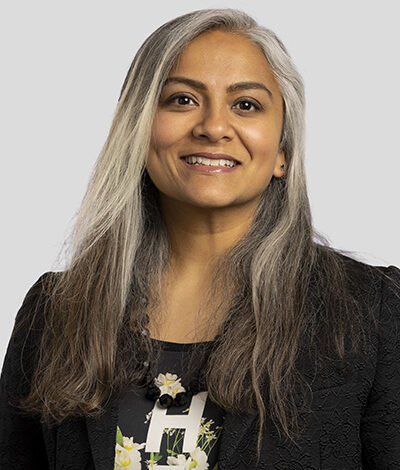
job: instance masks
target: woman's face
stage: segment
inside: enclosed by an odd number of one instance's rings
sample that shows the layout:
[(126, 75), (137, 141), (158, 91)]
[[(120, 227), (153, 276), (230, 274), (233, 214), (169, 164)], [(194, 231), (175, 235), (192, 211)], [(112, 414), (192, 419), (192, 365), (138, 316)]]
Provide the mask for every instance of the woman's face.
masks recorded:
[[(240, 205), (256, 205), (261, 195), (273, 176), (280, 177), (284, 174), (281, 165), (285, 162), (283, 152), (277, 153), (283, 120), (283, 101), (272, 71), (262, 52), (244, 37), (220, 31), (211, 31), (203, 33), (190, 42), (170, 72), (168, 78), (178, 78), (165, 82), (153, 122), (151, 143), (146, 167), (152, 181), (159, 190), (162, 202), (178, 201), (195, 206), (209, 209)], [(227, 171), (219, 167), (188, 165), (181, 157), (200, 152), (229, 155), (240, 163)], [(256, 82), (257, 86), (232, 87), (243, 82)]]

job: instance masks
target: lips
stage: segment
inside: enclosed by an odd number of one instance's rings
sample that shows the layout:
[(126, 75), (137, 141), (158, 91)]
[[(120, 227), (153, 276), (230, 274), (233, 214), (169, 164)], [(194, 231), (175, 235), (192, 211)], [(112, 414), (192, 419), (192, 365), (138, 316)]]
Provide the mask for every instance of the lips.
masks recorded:
[(186, 157), (192, 156), (196, 156), (203, 157), (211, 159), (216, 159), (220, 160), (221, 159), (230, 160), (235, 162), (240, 165), (240, 161), (239, 161), (232, 156), (227, 154), (208, 153), (204, 152), (198, 152), (196, 153), (192, 153), (181, 156), (182, 159)]

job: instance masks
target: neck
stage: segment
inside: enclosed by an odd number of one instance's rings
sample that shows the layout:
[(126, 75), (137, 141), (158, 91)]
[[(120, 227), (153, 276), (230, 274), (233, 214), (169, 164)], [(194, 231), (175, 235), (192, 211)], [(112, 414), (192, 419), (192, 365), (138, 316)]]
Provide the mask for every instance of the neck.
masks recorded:
[(162, 212), (167, 228), (171, 251), (171, 265), (179, 272), (187, 272), (193, 274), (202, 273), (213, 267), (220, 257), (224, 255), (249, 229), (255, 212), (256, 204), (215, 208), (206, 208), (190, 205), (180, 201), (172, 200), (164, 196), (160, 198)]

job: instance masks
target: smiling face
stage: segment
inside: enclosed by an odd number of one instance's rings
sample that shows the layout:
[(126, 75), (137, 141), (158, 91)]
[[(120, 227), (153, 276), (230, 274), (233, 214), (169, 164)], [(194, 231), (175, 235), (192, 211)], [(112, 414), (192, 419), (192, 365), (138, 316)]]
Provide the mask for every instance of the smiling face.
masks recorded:
[[(193, 206), (212, 209), (241, 205), (255, 206), (273, 176), (281, 177), (285, 171), (280, 168), (285, 161), (283, 153), (278, 150), (283, 121), (283, 100), (271, 68), (261, 50), (243, 36), (219, 31), (208, 31), (198, 36), (188, 44), (171, 70), (162, 91), (154, 119), (149, 153), (146, 167), (152, 181), (159, 190), (162, 203), (179, 201)], [(200, 171), (203, 167), (187, 165), (181, 157), (199, 152), (228, 154), (241, 163), (229, 170)], [(254, 82), (262, 86), (253, 87), (231, 87), (241, 82)]]

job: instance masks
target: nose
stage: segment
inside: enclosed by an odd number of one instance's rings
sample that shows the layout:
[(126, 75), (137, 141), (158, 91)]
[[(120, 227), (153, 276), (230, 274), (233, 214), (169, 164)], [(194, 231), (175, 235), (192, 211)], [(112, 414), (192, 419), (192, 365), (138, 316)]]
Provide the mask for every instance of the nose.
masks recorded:
[(212, 141), (217, 141), (224, 138), (231, 139), (233, 138), (234, 132), (230, 119), (229, 110), (226, 109), (226, 103), (212, 103), (210, 102), (199, 115), (199, 120), (193, 128), (193, 135), (198, 138), (203, 138), (205, 137)]

